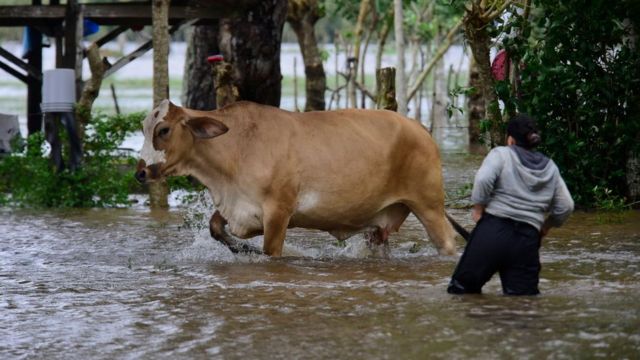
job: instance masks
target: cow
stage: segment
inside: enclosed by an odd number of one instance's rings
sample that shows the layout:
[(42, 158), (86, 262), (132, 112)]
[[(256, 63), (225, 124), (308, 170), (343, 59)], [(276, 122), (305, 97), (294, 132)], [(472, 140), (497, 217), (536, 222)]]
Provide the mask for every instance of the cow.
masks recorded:
[(180, 107), (165, 99), (143, 119), (144, 142), (135, 176), (142, 184), (169, 176), (192, 175), (210, 191), (216, 210), (210, 221), (210, 230), (213, 237), (224, 242), (227, 224), (231, 235), (244, 239), (264, 234), (263, 253), (272, 256), (281, 256), (287, 229), (297, 227), (327, 231), (338, 239), (344, 239), (362, 232), (374, 243), (386, 243), (390, 232), (397, 231), (411, 212), (419, 219), (440, 254), (451, 255), (456, 252), (454, 228), (464, 237), (469, 235), (445, 213), (443, 180), (438, 148), (427, 130), (420, 124), (392, 111), (355, 109), (298, 113), (245, 101), (237, 102), (213, 111), (201, 111)]

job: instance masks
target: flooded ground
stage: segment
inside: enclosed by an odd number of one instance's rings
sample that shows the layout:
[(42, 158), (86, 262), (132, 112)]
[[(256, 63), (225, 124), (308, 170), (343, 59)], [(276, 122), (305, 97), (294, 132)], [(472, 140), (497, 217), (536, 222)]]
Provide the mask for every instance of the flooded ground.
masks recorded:
[[(634, 211), (612, 219), (596, 214), (575, 213), (566, 227), (552, 232), (542, 245), (541, 297), (503, 297), (496, 277), (486, 286), (484, 296), (451, 296), (444, 291), (458, 257), (439, 257), (416, 220), (411, 216), (391, 242), (388, 252), (371, 252), (360, 236), (341, 244), (322, 233), (298, 230), (288, 232), (284, 259), (233, 255), (208, 237), (195, 208), (175, 208), (168, 212), (151, 212), (141, 205), (128, 209), (46, 211), (0, 209), (0, 359), (42, 358), (51, 359), (136, 359), (145, 358), (304, 359), (547, 358), (637, 358), (640, 353), (640, 212)], [(470, 182), (479, 159), (460, 155), (445, 157), (445, 176), (449, 190)], [(468, 227), (472, 227), (468, 210), (450, 209), (451, 214)], [(196, 226), (185, 227), (185, 217)]]

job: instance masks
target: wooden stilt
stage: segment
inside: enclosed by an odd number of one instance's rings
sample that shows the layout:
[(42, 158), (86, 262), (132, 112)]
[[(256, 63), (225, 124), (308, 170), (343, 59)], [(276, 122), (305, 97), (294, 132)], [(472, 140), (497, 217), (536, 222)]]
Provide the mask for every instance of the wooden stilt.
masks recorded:
[[(31, 77), (27, 85), (27, 126), (29, 135), (42, 131), (43, 119), (40, 108), (40, 104), (42, 101), (42, 80), (41, 76), (42, 70), (42, 35), (39, 31), (32, 27), (29, 33), (30, 38), (31, 50), (27, 58), (28, 63), (30, 68), (37, 73), (40, 77)], [(32, 5), (41, 5), (41, 0), (33, 0)]]

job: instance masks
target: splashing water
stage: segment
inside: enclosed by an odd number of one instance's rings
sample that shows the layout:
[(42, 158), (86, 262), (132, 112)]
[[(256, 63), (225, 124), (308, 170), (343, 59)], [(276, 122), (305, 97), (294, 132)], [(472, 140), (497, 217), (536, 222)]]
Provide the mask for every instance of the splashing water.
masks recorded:
[[(341, 242), (326, 233), (319, 231), (296, 229), (289, 229), (283, 251), (283, 257), (303, 257), (315, 259), (342, 258), (363, 259), (373, 257), (403, 256), (409, 253), (406, 246), (390, 252), (389, 246), (379, 246), (371, 245), (361, 233)], [(181, 261), (242, 262), (264, 261), (269, 257), (252, 254), (233, 254), (225, 245), (211, 238), (209, 231), (209, 218), (216, 210), (208, 190), (196, 193), (191, 194), (183, 216), (185, 227), (189, 231), (194, 243), (181, 251), (179, 258)], [(238, 239), (238, 241), (247, 243), (259, 249), (263, 246), (263, 236), (258, 236), (247, 240)], [(433, 251), (425, 250), (411, 255), (415, 256), (434, 255)], [(312, 244), (308, 241), (310, 237), (314, 239)], [(321, 237), (323, 241), (319, 242), (316, 239)]]

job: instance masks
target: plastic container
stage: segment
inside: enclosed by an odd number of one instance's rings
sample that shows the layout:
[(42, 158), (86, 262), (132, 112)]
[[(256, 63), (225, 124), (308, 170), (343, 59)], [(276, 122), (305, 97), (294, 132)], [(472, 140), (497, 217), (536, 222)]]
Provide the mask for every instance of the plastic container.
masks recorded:
[(41, 110), (44, 112), (71, 112), (76, 101), (75, 71), (71, 69), (54, 69), (43, 72), (43, 84)]

